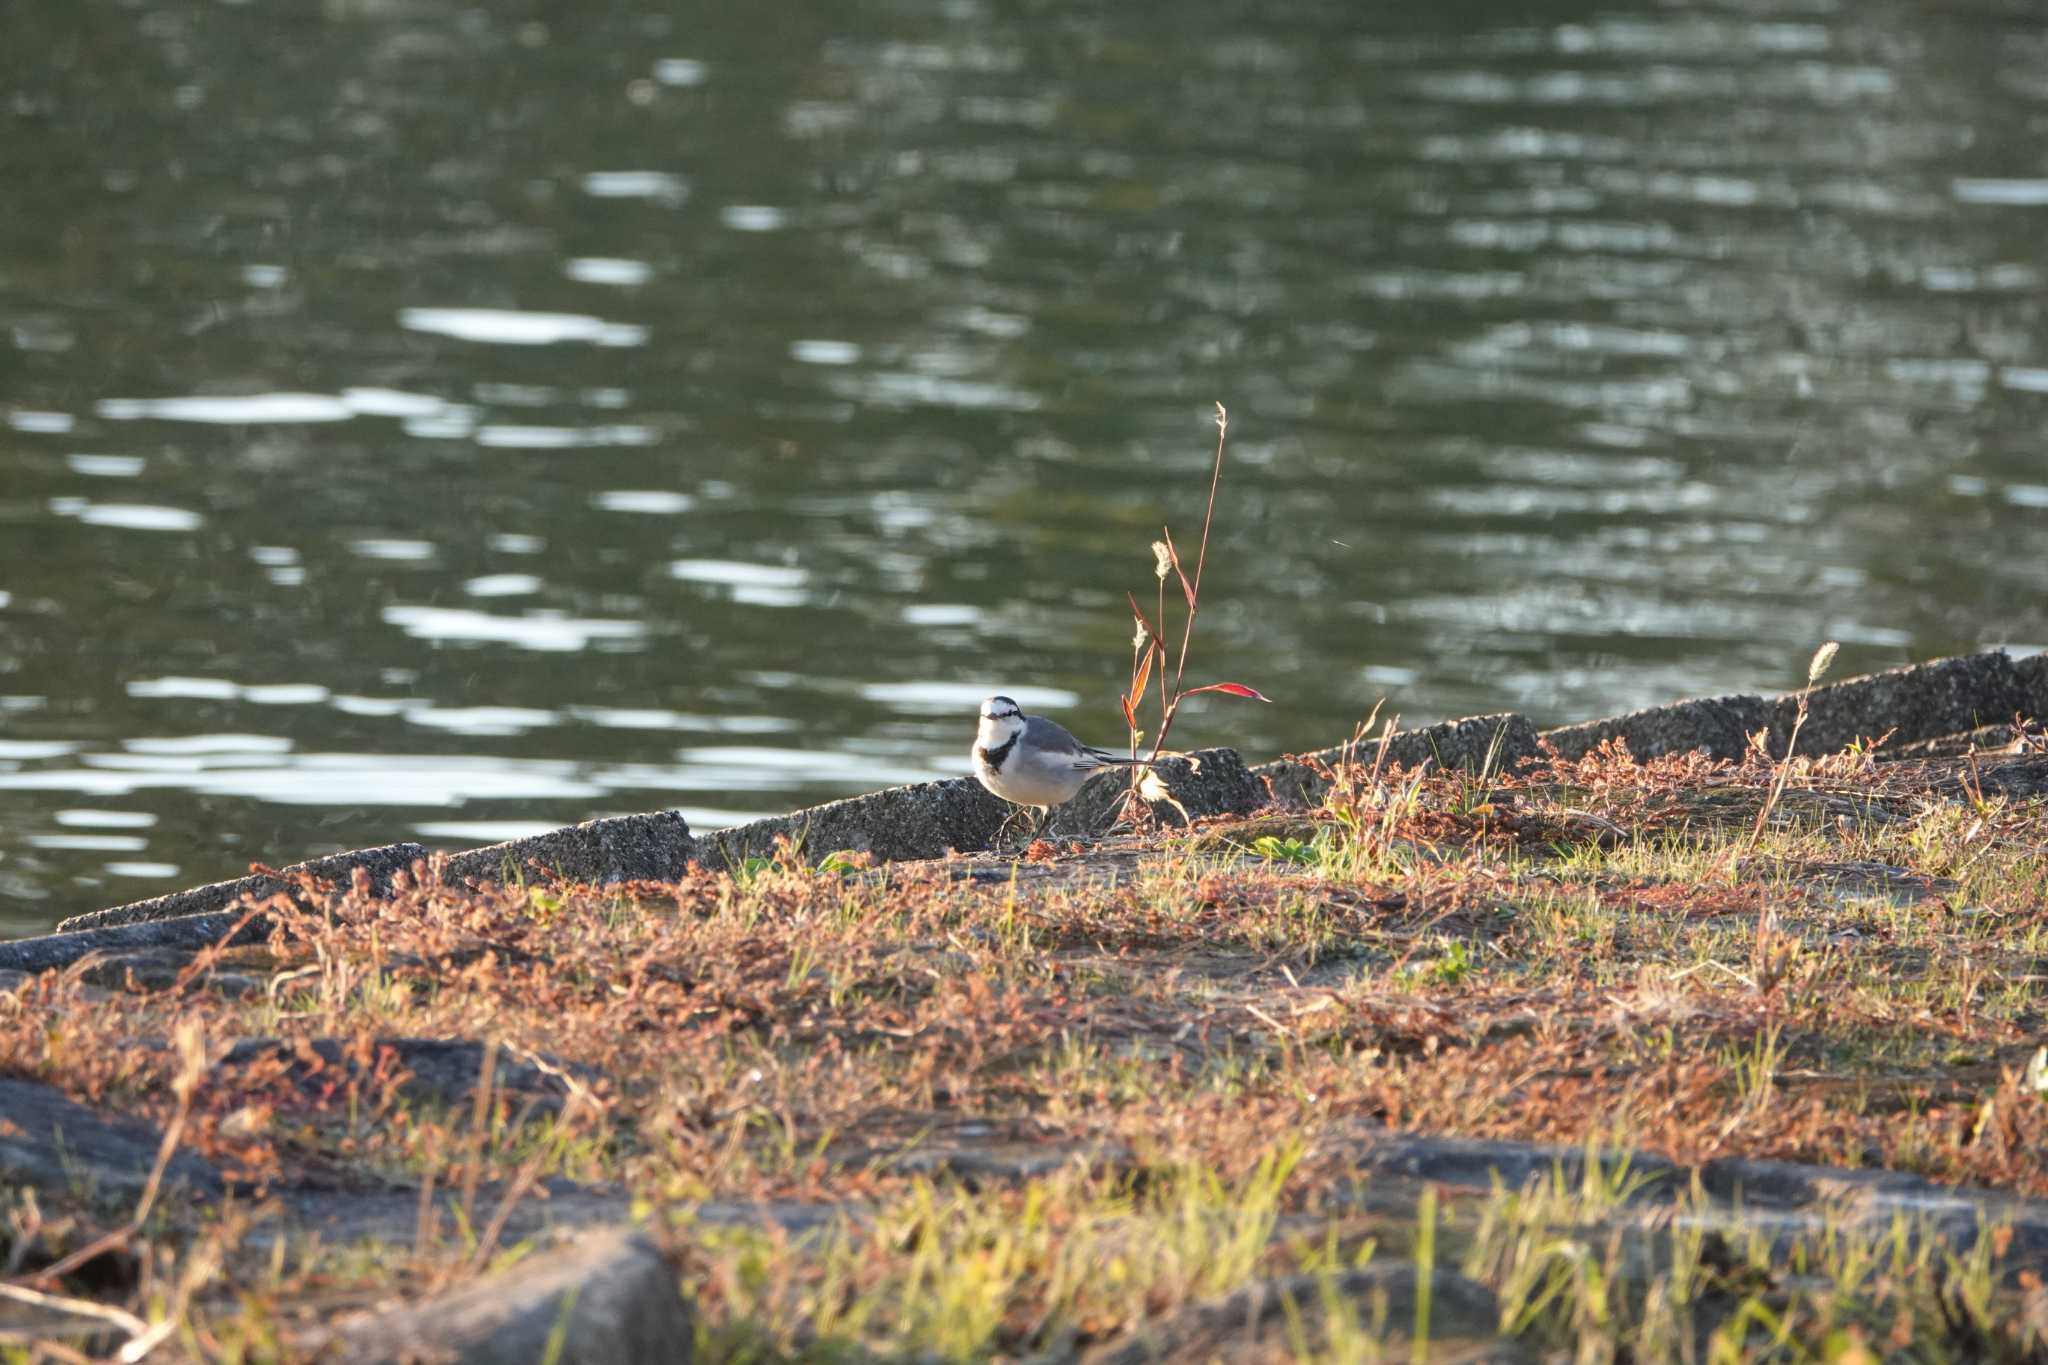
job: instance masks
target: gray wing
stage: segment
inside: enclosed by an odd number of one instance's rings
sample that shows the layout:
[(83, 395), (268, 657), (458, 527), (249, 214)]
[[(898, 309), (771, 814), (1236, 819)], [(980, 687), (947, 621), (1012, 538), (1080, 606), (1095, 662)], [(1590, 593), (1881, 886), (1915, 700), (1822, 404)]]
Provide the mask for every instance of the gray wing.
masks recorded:
[(1041, 717), (1031, 716), (1026, 719), (1026, 743), (1053, 760), (1071, 758), (1080, 767), (1093, 767), (1103, 764), (1131, 764), (1131, 759), (1084, 745), (1062, 726)]
[(1037, 716), (1030, 716), (1026, 718), (1025, 741), (1028, 746), (1049, 756), (1082, 756), (1086, 750), (1075, 737), (1063, 727), (1047, 719)]

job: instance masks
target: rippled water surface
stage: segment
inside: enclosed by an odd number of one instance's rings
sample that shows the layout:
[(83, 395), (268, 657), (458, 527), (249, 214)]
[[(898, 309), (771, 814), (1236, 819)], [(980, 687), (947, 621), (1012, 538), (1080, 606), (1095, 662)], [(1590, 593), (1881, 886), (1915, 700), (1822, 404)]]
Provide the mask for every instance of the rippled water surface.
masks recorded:
[(1845, 671), (1990, 644), (2048, 644), (2048, 24), (2034, 0), (1357, 4), (1117, 6), (954, 0), (685, 7), (359, 0), (288, 6), (78, 1), (15, 7), (0, 65), (0, 933), (271, 862), (405, 836), (454, 848), (603, 814), (679, 805), (699, 827), (963, 768), (974, 701), (999, 688), (1111, 742), (1130, 631), (1121, 594), (1151, 589), (1149, 542), (1168, 519), (1186, 544), (1199, 524), (1215, 399), (1230, 405), (1232, 443), (1194, 672), (1253, 682), (1277, 703), (1191, 706), (1177, 738), (1268, 753), (1332, 742), (1383, 696), (1410, 722), (1512, 706), (1550, 723), (1707, 691), (1788, 686), (1819, 639), (1842, 639)]

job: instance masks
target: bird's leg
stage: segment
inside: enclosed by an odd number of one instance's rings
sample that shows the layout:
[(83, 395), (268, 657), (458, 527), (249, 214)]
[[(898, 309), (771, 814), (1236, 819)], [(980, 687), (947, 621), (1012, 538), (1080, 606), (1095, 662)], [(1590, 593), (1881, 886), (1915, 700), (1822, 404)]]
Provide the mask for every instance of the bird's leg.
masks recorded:
[(1038, 807), (1038, 817), (1033, 828), (1031, 842), (1035, 842), (1041, 837), (1051, 821), (1053, 808), (1050, 806)]

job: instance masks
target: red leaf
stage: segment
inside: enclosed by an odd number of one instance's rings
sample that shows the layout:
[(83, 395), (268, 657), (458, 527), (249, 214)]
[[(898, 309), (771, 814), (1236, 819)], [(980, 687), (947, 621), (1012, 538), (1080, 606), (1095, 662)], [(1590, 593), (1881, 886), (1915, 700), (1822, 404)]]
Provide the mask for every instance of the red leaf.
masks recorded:
[[(1155, 656), (1158, 651), (1156, 645), (1146, 649), (1140, 662), (1136, 669), (1127, 710), (1128, 712), (1143, 697), (1144, 689), (1150, 674)], [(1135, 728), (1134, 719), (1131, 728)]]
[(1168, 551), (1169, 558), (1181, 585), (1190, 610), (1194, 609), (1197, 601), (1195, 591), (1182, 568), (1168, 528), (1161, 528)]
[(1235, 696), (1262, 701), (1270, 704), (1270, 699), (1251, 687), (1234, 683), (1219, 683), (1188, 689), (1181, 693), (1182, 697), (1207, 692), (1220, 692)]
[(1127, 720), (1127, 727), (1136, 730), (1134, 705), (1130, 697), (1120, 694), (1120, 701)]

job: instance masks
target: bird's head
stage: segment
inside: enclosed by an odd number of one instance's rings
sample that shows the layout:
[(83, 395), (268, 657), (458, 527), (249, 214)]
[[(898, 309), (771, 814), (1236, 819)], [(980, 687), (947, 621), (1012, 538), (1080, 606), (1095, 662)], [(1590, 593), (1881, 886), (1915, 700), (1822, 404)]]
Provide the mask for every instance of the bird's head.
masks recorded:
[(985, 742), (992, 736), (996, 744), (1024, 726), (1024, 715), (1016, 702), (1006, 696), (996, 695), (983, 700), (979, 713), (979, 730)]

